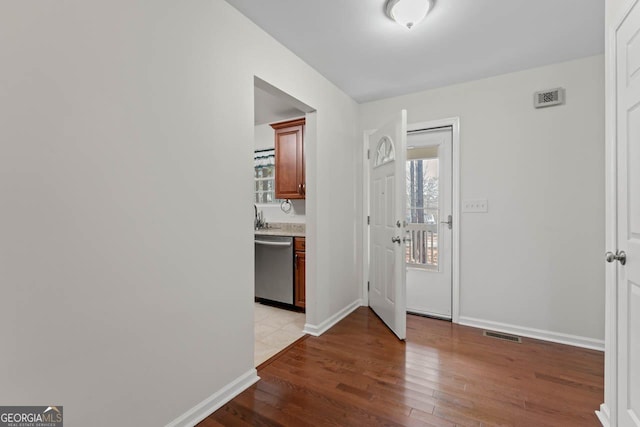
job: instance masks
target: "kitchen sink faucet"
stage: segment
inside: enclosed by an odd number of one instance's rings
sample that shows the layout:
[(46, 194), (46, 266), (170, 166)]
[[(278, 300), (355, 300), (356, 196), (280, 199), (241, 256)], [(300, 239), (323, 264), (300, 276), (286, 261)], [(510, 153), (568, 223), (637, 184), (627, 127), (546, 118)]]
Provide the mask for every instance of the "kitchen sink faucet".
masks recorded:
[(254, 204), (254, 229), (257, 230), (261, 229), (266, 227), (266, 223), (264, 219), (262, 211), (258, 212), (258, 209), (256, 204)]

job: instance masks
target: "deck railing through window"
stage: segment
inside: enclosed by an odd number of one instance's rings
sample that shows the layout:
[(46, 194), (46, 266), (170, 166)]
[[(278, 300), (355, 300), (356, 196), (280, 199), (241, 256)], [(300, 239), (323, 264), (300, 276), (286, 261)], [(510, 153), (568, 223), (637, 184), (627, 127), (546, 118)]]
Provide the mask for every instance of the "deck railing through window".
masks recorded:
[(406, 262), (408, 266), (416, 268), (421, 268), (429, 270), (438, 271), (438, 224), (411, 224), (406, 225), (407, 237), (412, 240), (406, 244)]

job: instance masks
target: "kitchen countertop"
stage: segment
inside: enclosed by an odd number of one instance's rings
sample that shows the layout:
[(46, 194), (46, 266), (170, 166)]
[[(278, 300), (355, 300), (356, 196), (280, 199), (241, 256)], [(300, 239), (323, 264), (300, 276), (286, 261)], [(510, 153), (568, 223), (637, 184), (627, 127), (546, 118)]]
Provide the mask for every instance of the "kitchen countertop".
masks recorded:
[(255, 235), (285, 236), (292, 237), (305, 237), (305, 233), (306, 229), (305, 224), (289, 223), (270, 223), (268, 228), (258, 229), (254, 231)]

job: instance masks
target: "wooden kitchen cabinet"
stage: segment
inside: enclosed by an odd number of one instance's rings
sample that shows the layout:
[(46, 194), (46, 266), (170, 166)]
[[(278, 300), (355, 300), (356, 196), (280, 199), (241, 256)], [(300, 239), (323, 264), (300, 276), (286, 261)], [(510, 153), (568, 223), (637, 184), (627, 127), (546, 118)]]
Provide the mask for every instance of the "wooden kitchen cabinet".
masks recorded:
[(305, 176), (304, 145), (304, 138), (305, 118), (285, 122), (270, 124), (275, 131), (275, 197), (278, 199), (304, 199), (306, 187)]
[(294, 306), (301, 308), (305, 308), (305, 285), (306, 264), (305, 237), (296, 237), (294, 240), (295, 265), (294, 284)]

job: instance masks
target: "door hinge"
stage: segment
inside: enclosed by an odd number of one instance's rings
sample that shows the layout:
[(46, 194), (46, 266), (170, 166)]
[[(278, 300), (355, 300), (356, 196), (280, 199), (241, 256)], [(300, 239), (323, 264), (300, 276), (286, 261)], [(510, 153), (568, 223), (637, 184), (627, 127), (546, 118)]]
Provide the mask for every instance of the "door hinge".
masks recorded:
[(370, 149), (368, 149), (367, 152), (367, 159), (370, 159)]
[(369, 292), (370, 288), (370, 283), (368, 280), (367, 285), (367, 289)]
[(370, 225), (370, 216), (367, 216), (367, 224)]

